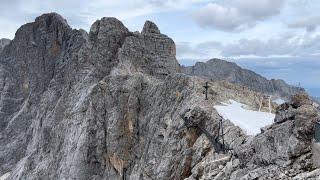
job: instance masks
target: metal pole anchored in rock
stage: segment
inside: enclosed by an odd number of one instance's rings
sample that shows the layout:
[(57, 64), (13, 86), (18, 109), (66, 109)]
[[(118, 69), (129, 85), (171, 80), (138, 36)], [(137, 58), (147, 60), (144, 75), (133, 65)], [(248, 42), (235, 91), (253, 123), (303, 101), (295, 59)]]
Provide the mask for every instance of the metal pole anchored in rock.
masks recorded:
[(122, 179), (125, 180), (126, 180), (126, 168), (123, 168)]
[(208, 100), (208, 95), (207, 97), (208, 89), (210, 86), (208, 86), (208, 82), (206, 82), (205, 86), (202, 86), (206, 89), (205, 90), (203, 93), (205, 94), (205, 100)]
[(315, 126), (314, 129), (315, 133), (314, 131), (314, 140), (312, 144), (312, 156), (313, 164), (317, 167), (319, 168), (320, 166), (320, 122), (316, 122), (314, 126)]
[(224, 135), (223, 124), (222, 119), (221, 117), (220, 122), (221, 133), (222, 141), (222, 150), (224, 154), (226, 151), (224, 139)]

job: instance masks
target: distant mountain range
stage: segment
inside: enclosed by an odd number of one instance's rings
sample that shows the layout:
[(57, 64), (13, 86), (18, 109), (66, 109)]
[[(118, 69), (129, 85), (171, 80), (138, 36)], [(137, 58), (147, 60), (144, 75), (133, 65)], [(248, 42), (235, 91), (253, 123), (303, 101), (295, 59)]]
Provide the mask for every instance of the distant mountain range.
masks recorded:
[(289, 85), (284, 81), (277, 79), (273, 79), (269, 80), (262, 76), (250, 70), (242, 68), (235, 63), (219, 59), (212, 59), (206, 62), (197, 62), (194, 66), (182, 67), (182, 71), (187, 74), (192, 75), (200, 76), (209, 78), (213, 80), (225, 80), (229, 82), (246, 86), (256, 91), (288, 98), (292, 95), (301, 92), (306, 91), (302, 88)]

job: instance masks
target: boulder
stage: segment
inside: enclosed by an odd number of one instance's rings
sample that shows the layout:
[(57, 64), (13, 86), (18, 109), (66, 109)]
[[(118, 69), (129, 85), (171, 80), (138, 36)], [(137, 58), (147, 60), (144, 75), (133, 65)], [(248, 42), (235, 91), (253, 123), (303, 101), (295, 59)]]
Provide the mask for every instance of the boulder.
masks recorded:
[(288, 103), (284, 103), (280, 105), (276, 108), (276, 115), (274, 121), (276, 123), (280, 123), (284, 122), (288, 120), (293, 120), (295, 117), (296, 113), (296, 109), (295, 109), (291, 106), (292, 105)]
[(302, 105), (312, 105), (312, 103), (313, 103), (311, 99), (308, 95), (309, 94), (303, 93), (299, 93), (294, 95), (291, 97), (291, 103), (294, 108), (297, 108), (301, 106)]

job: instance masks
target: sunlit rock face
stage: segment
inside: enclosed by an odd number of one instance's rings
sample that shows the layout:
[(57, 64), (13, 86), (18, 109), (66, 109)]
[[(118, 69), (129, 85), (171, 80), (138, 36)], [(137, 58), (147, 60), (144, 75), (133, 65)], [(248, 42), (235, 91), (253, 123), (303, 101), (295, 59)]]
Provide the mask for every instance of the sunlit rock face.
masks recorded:
[[(34, 22), (23, 25), (17, 32), (15, 38), (2, 50), (0, 58), (0, 177), (11, 179), (119, 179), (125, 177), (129, 179), (197, 179), (201, 178), (236, 179), (257, 176), (266, 176), (267, 172), (273, 172), (273, 177), (293, 177), (299, 175), (307, 178), (303, 173), (313, 170), (310, 162), (310, 138), (313, 132), (311, 125), (318, 117), (318, 111), (304, 101), (288, 105), (294, 109), (294, 118), (285, 119), (284, 111), (288, 111), (287, 106), (282, 106), (277, 109), (278, 121), (256, 136), (249, 136), (241, 129), (228, 120), (223, 120), (225, 144), (232, 149), (234, 156), (220, 154), (216, 155), (215, 145), (195, 127), (186, 127), (182, 118), (188, 114), (194, 114), (195, 121), (199, 122), (212, 137), (216, 138), (219, 131), (219, 123), (221, 118), (213, 106), (233, 99), (246, 105), (253, 110), (257, 110), (264, 94), (253, 91), (247, 87), (222, 81), (209, 82), (208, 100), (204, 100), (203, 87), (207, 79), (181, 73), (181, 68), (175, 57), (175, 45), (172, 39), (161, 33), (154, 23), (147, 21), (142, 32), (131, 32), (116, 18), (103, 18), (94, 22), (89, 33), (71, 28), (63, 17), (55, 13), (39, 16)], [(295, 171), (293, 167), (301, 162), (306, 162)], [(285, 170), (297, 172), (296, 174), (285, 173)], [(272, 103), (273, 113), (278, 105)], [(223, 161), (217, 161), (217, 157), (223, 157)], [(218, 137), (219, 145), (223, 139)]]

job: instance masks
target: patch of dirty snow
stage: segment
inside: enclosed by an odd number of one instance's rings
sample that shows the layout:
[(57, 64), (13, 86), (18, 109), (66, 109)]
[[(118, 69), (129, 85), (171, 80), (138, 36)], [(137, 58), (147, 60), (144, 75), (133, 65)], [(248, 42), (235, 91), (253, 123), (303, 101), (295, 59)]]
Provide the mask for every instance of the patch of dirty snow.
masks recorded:
[(7, 173), (3, 174), (1, 177), (0, 175), (0, 180), (6, 180), (10, 175), (10, 173)]
[(275, 116), (275, 114), (250, 110), (245, 108), (247, 106), (243, 104), (230, 99), (228, 103), (221, 103), (224, 105), (218, 105), (214, 106), (220, 116), (231, 121), (231, 122), (245, 131), (247, 135), (255, 135), (259, 133), (260, 133), (260, 128), (267, 126), (273, 123)]

